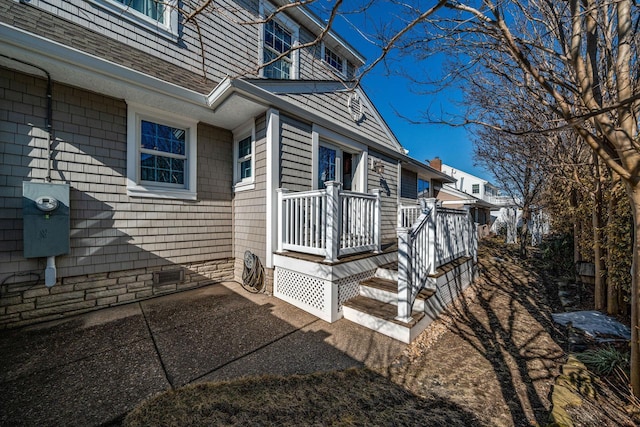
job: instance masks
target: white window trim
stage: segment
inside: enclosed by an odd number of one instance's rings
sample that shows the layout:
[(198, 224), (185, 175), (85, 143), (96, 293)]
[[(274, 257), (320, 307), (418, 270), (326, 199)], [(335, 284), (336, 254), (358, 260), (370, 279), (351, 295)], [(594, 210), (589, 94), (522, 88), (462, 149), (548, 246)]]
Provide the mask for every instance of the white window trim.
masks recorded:
[(334, 72), (340, 76), (346, 77), (347, 73), (347, 62), (346, 58), (338, 53), (333, 49), (329, 48), (335, 55), (339, 56), (342, 60), (342, 66), (343, 70), (341, 71), (335, 68), (325, 60), (325, 50), (327, 47), (323, 41), (321, 44), (321, 51), (320, 53), (322, 62), (327, 65), (332, 72)]
[[(127, 194), (132, 197), (140, 197), (174, 199), (197, 200), (197, 122), (185, 117), (181, 117), (161, 110), (133, 103), (127, 103)], [(140, 176), (140, 135), (142, 119), (179, 128), (186, 129), (186, 155), (185, 188), (173, 188), (169, 185), (146, 183), (141, 183)]]
[[(256, 155), (255, 148), (255, 123), (252, 121), (233, 130), (234, 139), (233, 160), (234, 164), (233, 173), (234, 191), (236, 192), (255, 189), (255, 177), (256, 173), (255, 166), (255, 159)], [(240, 141), (248, 137), (249, 135), (251, 138), (251, 178), (240, 179), (239, 143)]]
[(114, 0), (86, 0), (130, 22), (155, 33), (169, 40), (174, 42), (178, 40), (178, 25), (179, 15), (176, 8), (177, 0), (169, 0), (164, 3), (166, 8), (164, 17), (165, 22), (161, 23), (130, 7)]
[[(273, 19), (279, 24), (291, 32), (292, 36), (292, 48), (296, 47), (299, 43), (299, 34), (300, 26), (294, 21), (288, 17), (283, 13), (278, 13)], [(292, 69), (290, 73), (290, 80), (295, 80), (299, 79), (299, 49), (294, 49), (291, 53), (291, 65)], [(260, 0), (259, 7), (259, 13), (261, 20), (266, 19), (268, 15), (275, 12), (276, 8), (270, 3), (264, 0)], [(258, 64), (263, 64), (264, 58), (264, 22), (258, 26), (259, 30)], [(261, 67), (259, 71), (259, 76), (264, 78), (264, 67)]]

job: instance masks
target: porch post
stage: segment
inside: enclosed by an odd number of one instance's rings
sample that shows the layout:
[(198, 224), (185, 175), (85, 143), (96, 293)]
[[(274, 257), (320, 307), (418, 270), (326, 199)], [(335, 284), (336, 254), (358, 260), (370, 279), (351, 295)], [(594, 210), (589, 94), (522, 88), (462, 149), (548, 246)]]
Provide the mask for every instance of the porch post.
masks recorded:
[(424, 199), (424, 209), (429, 210), (430, 214), (426, 224), (428, 228), (428, 240), (427, 244), (428, 248), (428, 274), (431, 275), (436, 273), (437, 265), (436, 266), (437, 258), (437, 218), (437, 200), (434, 198)]
[(411, 313), (411, 285), (410, 281), (412, 276), (412, 267), (411, 263), (412, 259), (410, 239), (411, 228), (397, 227), (398, 247), (398, 311), (397, 320), (408, 323), (412, 320)]
[(374, 250), (375, 253), (382, 253), (381, 242), (381, 189), (373, 189), (372, 192), (376, 197), (375, 205), (374, 210), (374, 243), (376, 247)]
[(467, 214), (466, 219), (463, 224), (464, 224), (464, 229), (463, 231), (466, 236), (466, 241), (465, 256), (469, 257), (472, 256), (472, 252), (473, 238), (472, 233), (474, 221), (473, 220), (470, 206), (467, 205), (463, 207)]
[(283, 195), (289, 192), (289, 190), (285, 188), (276, 188), (277, 196), (277, 224), (278, 228), (277, 237), (277, 246), (276, 250), (278, 253), (283, 252), (283, 245), (285, 233), (285, 227), (289, 226), (288, 221), (286, 224), (285, 219), (286, 213), (283, 204)]
[(325, 182), (327, 202), (326, 223), (326, 247), (325, 261), (329, 262), (333, 262), (337, 261), (340, 244), (340, 227), (341, 215), (340, 210), (341, 206), (339, 198), (340, 188), (341, 183), (334, 181)]

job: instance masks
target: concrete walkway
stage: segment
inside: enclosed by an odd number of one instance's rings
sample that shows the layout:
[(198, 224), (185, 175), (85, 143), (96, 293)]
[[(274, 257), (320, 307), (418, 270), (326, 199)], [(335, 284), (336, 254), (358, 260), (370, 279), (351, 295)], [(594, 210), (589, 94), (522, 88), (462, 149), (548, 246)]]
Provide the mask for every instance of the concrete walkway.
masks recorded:
[(288, 375), (340, 369), (357, 366), (386, 367), (405, 348), (404, 344), (343, 320), (330, 324), (273, 297), (247, 293), (236, 283), (230, 282), (107, 309), (66, 319), (13, 330), (0, 331), (0, 426), (80, 426), (117, 425), (124, 415), (142, 401), (165, 390), (196, 382), (225, 380), (248, 376), (268, 374)]

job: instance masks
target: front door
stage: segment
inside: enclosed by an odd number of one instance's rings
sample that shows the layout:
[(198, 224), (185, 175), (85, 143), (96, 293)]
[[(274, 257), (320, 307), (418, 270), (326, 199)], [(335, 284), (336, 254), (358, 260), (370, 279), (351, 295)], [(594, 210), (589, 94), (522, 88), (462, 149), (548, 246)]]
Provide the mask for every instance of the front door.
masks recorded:
[(319, 146), (318, 167), (318, 188), (321, 189), (325, 188), (324, 183), (328, 181), (337, 181), (342, 183), (342, 188), (346, 190), (352, 190), (353, 175), (354, 171), (353, 162), (353, 155), (344, 151), (334, 145), (323, 144)]

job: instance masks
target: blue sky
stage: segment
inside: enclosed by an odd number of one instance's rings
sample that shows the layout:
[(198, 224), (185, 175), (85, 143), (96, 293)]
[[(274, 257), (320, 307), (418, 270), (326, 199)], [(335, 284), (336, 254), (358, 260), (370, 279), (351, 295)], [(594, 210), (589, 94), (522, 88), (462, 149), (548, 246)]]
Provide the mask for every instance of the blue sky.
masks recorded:
[[(380, 63), (377, 68), (364, 77), (362, 84), (365, 91), (403, 146), (408, 149), (410, 156), (425, 162), (437, 156), (446, 164), (494, 182), (490, 173), (480, 167), (474, 166), (472, 143), (466, 129), (444, 125), (426, 124), (414, 124), (399, 115), (418, 122), (424, 122), (422, 113), (428, 110), (433, 114), (446, 116), (459, 113), (454, 101), (460, 101), (460, 94), (454, 91), (447, 91), (429, 95), (415, 93), (420, 90), (403, 77), (386, 75), (384, 68)], [(349, 43), (371, 62), (379, 55), (379, 50), (362, 36), (359, 32), (375, 32), (365, 22), (362, 14), (354, 14), (346, 16), (337, 17), (333, 28)], [(420, 64), (413, 59), (409, 58), (402, 61), (403, 68), (410, 73), (419, 76), (427, 70), (438, 71), (442, 64), (436, 60)], [(392, 20), (391, 12), (383, 7), (376, 11), (369, 8), (367, 11), (369, 18), (378, 19), (383, 25), (385, 20)]]

